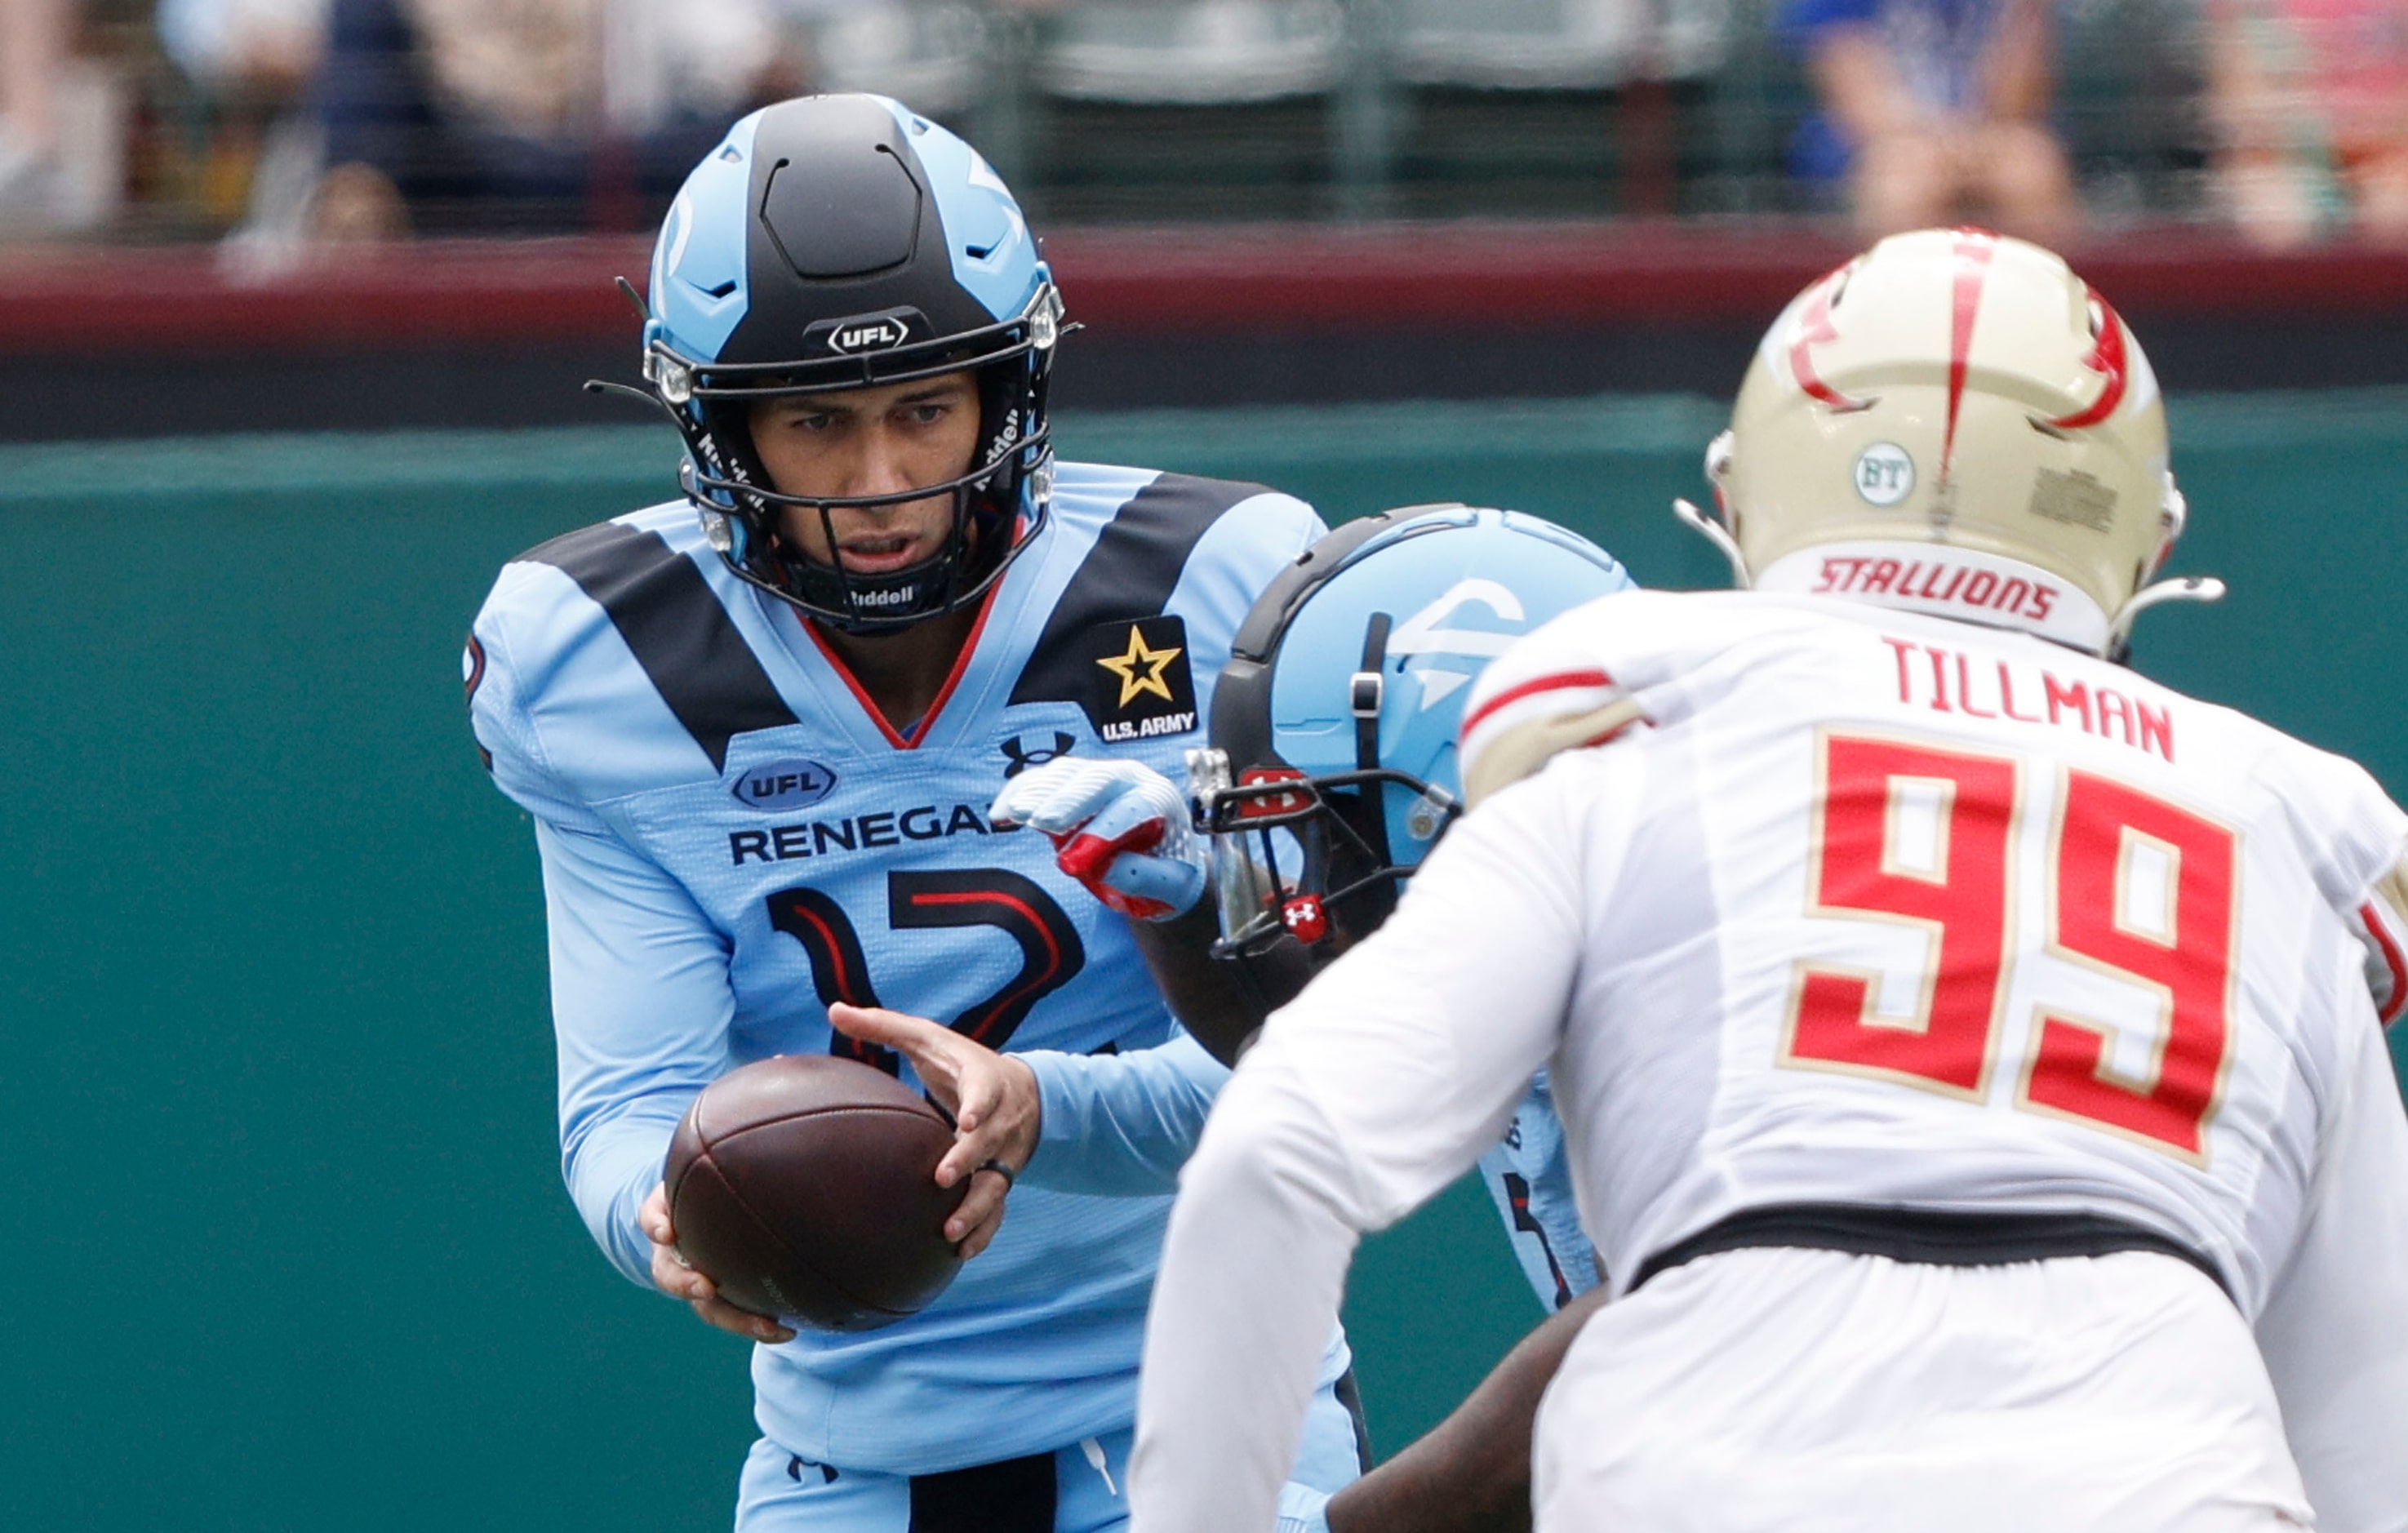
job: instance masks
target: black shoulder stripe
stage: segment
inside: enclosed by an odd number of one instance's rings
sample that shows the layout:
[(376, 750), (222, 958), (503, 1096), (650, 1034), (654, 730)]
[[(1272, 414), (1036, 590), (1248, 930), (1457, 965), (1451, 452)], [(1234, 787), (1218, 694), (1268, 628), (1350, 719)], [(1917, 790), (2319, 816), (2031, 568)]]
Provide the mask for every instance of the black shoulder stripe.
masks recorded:
[(564, 571), (605, 611), (664, 701), (717, 768), (724, 770), (729, 740), (738, 734), (794, 724), (797, 722), (698, 568), (658, 536), (608, 522), (557, 537), (520, 556), (523, 562), (544, 563)]
[(1164, 473), (1126, 502), (1104, 530), (1062, 593), (1009, 701), (1079, 700), (1091, 688), (1093, 663), (1078, 641), (1100, 623), (1158, 615), (1179, 580), (1196, 543), (1224, 513), (1242, 501), (1268, 492), (1265, 485)]

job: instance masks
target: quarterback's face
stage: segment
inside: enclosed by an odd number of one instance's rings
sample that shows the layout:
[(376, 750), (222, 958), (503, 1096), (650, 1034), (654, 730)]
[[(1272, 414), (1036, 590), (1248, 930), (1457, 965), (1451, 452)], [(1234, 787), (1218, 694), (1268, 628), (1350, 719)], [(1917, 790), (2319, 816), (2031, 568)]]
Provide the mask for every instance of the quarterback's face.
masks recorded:
[[(979, 395), (971, 374), (966, 371), (908, 383), (769, 398), (752, 406), (750, 422), (757, 453), (778, 493), (797, 497), (859, 497), (893, 494), (953, 480), (969, 471), (981, 427)], [(781, 530), (792, 547), (810, 560), (863, 574), (887, 574), (939, 554), (953, 528), (953, 500), (950, 493), (873, 508), (833, 507), (824, 522), (818, 508), (786, 508)]]

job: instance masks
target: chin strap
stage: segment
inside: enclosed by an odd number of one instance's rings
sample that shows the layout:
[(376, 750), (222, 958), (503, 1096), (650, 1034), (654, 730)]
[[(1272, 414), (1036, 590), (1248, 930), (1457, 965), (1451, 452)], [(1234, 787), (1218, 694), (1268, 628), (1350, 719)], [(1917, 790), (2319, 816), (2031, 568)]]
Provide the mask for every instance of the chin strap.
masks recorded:
[(1727, 529), (1686, 498), (1675, 498), (1672, 504), (1675, 514), (1681, 521), (1704, 537), (1721, 552), (1730, 565), (1735, 589), (1745, 590), (1752, 586), (1752, 579), (1741, 550)]
[(2135, 593), (2116, 612), (2111, 621), (2105, 652), (2111, 657), (2128, 650), (2129, 634), (2139, 614), (2154, 607), (2175, 601), (2214, 602), (2222, 599), (2228, 593), (2226, 582), (2214, 577), (2187, 577), (2156, 582)]
[(1368, 621), (1359, 670), (1349, 679), (1349, 709), (1355, 722), (1355, 764), (1358, 770), (1376, 770), (1380, 766), (1379, 722), (1384, 700), (1383, 670), (1392, 619), (1389, 613), (1375, 611)]

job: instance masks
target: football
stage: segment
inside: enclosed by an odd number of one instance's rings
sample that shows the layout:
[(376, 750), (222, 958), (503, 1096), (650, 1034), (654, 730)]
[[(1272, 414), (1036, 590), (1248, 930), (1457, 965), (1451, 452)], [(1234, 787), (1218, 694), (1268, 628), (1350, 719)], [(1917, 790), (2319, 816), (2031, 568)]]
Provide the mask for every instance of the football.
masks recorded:
[(962, 1264), (941, 1229), (968, 1186), (939, 1188), (933, 1170), (954, 1139), (950, 1123), (917, 1093), (873, 1067), (828, 1055), (784, 1055), (744, 1066), (713, 1082), (695, 1101), (675, 1133), (663, 1175), (679, 1252), (736, 1306), (831, 1331), (862, 1331), (892, 1324), (926, 1307), (947, 1288)]

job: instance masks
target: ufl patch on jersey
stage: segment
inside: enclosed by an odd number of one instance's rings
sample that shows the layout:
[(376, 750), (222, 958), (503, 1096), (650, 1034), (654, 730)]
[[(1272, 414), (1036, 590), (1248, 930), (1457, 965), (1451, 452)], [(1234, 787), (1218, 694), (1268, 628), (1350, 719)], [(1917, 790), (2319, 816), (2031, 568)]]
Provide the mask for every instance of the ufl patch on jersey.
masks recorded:
[(1092, 663), (1089, 715), (1103, 740), (1122, 742), (1195, 730), (1198, 718), (1183, 620), (1172, 614), (1106, 622), (1089, 630), (1084, 648)]
[(738, 802), (760, 811), (781, 811), (816, 805), (834, 792), (838, 781), (834, 771), (817, 761), (797, 757), (780, 760), (751, 767), (738, 775), (729, 791)]

